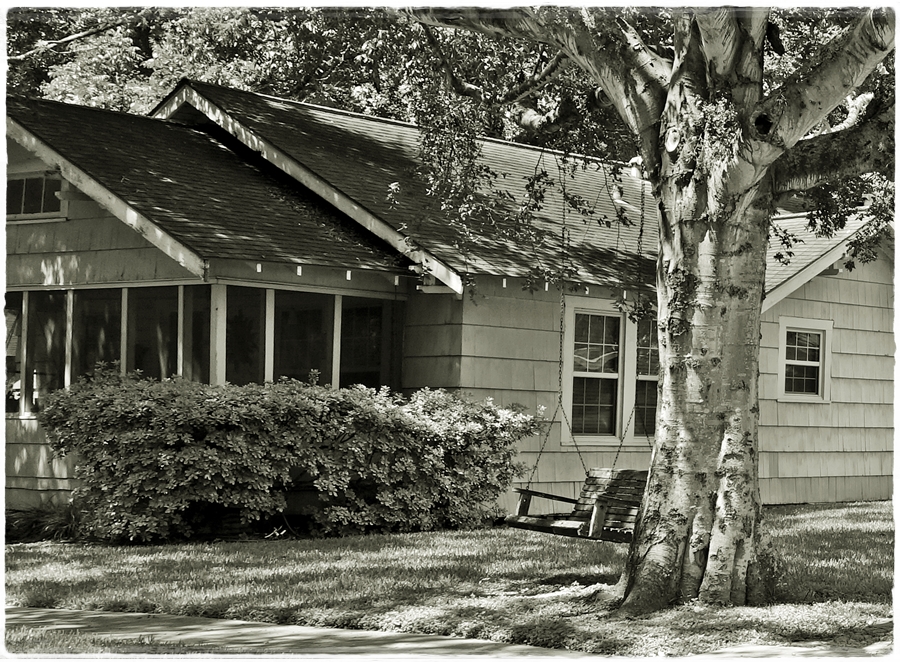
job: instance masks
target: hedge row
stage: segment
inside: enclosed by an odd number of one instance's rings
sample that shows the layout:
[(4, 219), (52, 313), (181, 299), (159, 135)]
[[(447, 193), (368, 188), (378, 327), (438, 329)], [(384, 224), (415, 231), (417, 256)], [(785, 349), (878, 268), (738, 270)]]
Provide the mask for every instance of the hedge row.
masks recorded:
[(212, 386), (176, 379), (156, 381), (99, 367), (95, 374), (49, 396), (39, 416), (56, 455), (78, 454), (76, 477), (83, 481), (73, 496), (85, 515), (85, 533), (106, 541), (148, 541), (190, 537), (214, 508), (238, 510), (244, 523), (283, 511), (293, 476), (306, 475), (319, 493), (319, 507), (309, 509), (314, 534), (426, 530), (473, 525), (496, 515), (496, 500), (522, 468), (514, 461), (516, 441), (538, 432), (539, 422), (519, 409), (498, 408), (490, 400), (477, 404), (440, 390), (421, 390), (406, 400), (389, 391), (355, 387), (336, 390), (290, 380), (267, 385)]

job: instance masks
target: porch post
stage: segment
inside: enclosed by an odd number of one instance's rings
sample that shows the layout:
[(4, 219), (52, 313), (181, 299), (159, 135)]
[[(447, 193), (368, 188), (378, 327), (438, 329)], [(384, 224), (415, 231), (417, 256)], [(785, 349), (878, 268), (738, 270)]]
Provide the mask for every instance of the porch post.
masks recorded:
[(340, 384), (341, 343), (342, 327), (342, 295), (334, 295), (333, 340), (332, 357), (331, 384), (333, 388), (339, 388)]
[(222, 284), (211, 284), (210, 329), (210, 372), (209, 381), (211, 385), (220, 385), (226, 383), (226, 331), (227, 309), (227, 286)]

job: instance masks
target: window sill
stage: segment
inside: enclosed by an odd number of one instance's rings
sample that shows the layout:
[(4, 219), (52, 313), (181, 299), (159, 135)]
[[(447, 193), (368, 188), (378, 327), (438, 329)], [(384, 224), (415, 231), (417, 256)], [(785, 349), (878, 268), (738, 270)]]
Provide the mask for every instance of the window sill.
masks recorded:
[(6, 420), (37, 420), (37, 415), (32, 413), (24, 414), (6, 412)]
[(56, 214), (37, 214), (33, 215), (7, 215), (6, 219), (7, 223), (19, 225), (38, 224), (65, 222), (69, 220), (67, 216)]
[(560, 443), (562, 448), (591, 447), (608, 447), (613, 448), (621, 446), (639, 448), (647, 448), (655, 441), (652, 435), (649, 440), (645, 437), (639, 437), (629, 436), (623, 441), (613, 436), (604, 436), (602, 437), (591, 437), (577, 438), (574, 442), (570, 440), (565, 440)]
[(818, 404), (830, 404), (830, 399), (826, 399), (821, 396), (809, 396), (797, 395), (783, 394), (776, 397), (776, 402), (791, 403)]

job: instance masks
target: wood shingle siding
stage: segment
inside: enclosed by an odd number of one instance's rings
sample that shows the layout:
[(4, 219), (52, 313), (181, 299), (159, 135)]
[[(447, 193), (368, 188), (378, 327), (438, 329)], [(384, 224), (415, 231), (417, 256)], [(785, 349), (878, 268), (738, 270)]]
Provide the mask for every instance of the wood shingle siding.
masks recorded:
[[(852, 499), (882, 499), (891, 497), (893, 453), (893, 386), (894, 363), (892, 271), (889, 256), (883, 255), (875, 262), (833, 275), (816, 277), (763, 314), (760, 383), (760, 486), (764, 503), (836, 501)], [(778, 399), (779, 317), (834, 320), (830, 362), (830, 403), (787, 402)]]

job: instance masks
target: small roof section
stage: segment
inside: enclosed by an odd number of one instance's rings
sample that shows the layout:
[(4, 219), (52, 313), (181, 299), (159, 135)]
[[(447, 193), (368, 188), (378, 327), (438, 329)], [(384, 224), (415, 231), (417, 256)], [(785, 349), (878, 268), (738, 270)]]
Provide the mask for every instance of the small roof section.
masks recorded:
[[(190, 119), (199, 105), (203, 114), (275, 163), (296, 162), (323, 185), (323, 196), (338, 195), (430, 253), (458, 274), (486, 274), (525, 278), (541, 267), (557, 270), (571, 266), (583, 283), (614, 285), (653, 282), (656, 247), (656, 212), (647, 183), (626, 176), (615, 180), (609, 167), (597, 162), (566, 176), (558, 153), (495, 140), (483, 141), (483, 162), (503, 177), (494, 187), (507, 186), (510, 193), (518, 198), (528, 177), (543, 169), (557, 182), (564, 182), (568, 193), (581, 196), (593, 212), (588, 219), (569, 209), (559, 195), (550, 192), (536, 214), (535, 225), (547, 234), (538, 246), (517, 245), (499, 237), (496, 225), (472, 228), (475, 241), (463, 245), (438, 208), (435, 198), (426, 194), (426, 183), (419, 173), (419, 130), (413, 125), (186, 80), (153, 111), (154, 116)], [(617, 205), (623, 206), (634, 224), (626, 227), (615, 222)], [(563, 224), (569, 250), (563, 250)], [(640, 218), (646, 216), (646, 228)], [(606, 219), (614, 222), (607, 228)]]
[(851, 240), (870, 221), (862, 212), (849, 218), (844, 228), (835, 232), (832, 237), (820, 237), (809, 231), (806, 214), (793, 214), (776, 217), (774, 221), (779, 227), (795, 236), (799, 239), (791, 248), (793, 255), (786, 265), (775, 259), (775, 254), (785, 249), (776, 241), (770, 241), (767, 254), (767, 265), (765, 289), (766, 297), (763, 302), (763, 310), (767, 310), (843, 257)]
[(7, 98), (7, 116), (53, 152), (134, 211), (203, 259), (216, 258), (286, 262), (299, 264), (405, 272), (408, 261), (298, 183), (264, 161), (252, 155), (223, 132), (186, 126), (180, 123), (50, 101)]

